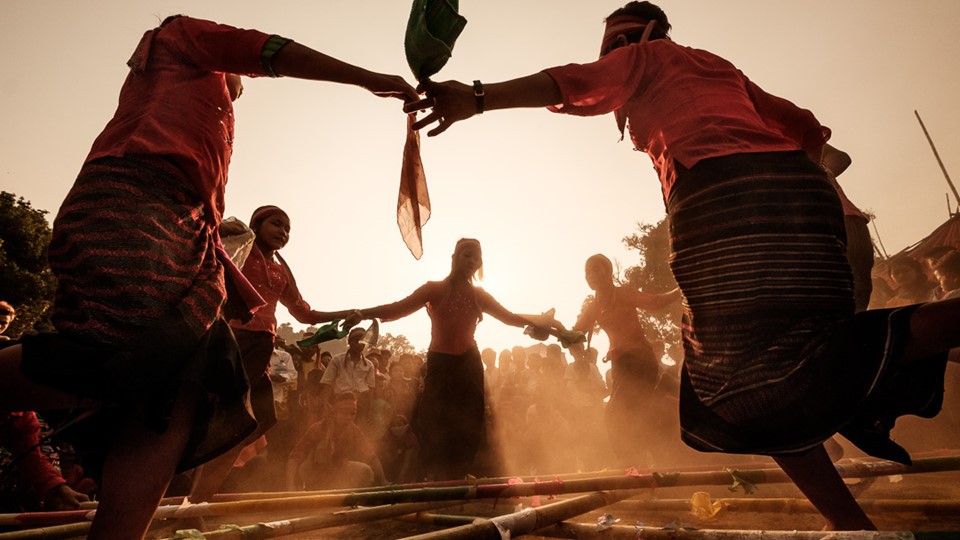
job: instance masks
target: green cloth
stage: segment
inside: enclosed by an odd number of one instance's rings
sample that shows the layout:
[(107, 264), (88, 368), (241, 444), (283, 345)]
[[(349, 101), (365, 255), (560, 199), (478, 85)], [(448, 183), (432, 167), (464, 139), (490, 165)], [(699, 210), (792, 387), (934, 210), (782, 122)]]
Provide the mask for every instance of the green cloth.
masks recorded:
[(584, 342), (586, 341), (586, 336), (583, 332), (568, 330), (557, 330), (556, 336), (558, 340), (564, 348), (568, 348), (574, 344)]
[(466, 19), (458, 14), (459, 0), (414, 0), (406, 31), (404, 44), (407, 62), (418, 81), (422, 81), (437, 73), (446, 63), (452, 55), (453, 46), (466, 24)]
[(349, 334), (349, 329), (341, 330), (339, 328), (341, 321), (337, 320), (320, 327), (312, 336), (296, 342), (299, 347), (308, 347), (328, 341), (341, 339), (345, 337)]

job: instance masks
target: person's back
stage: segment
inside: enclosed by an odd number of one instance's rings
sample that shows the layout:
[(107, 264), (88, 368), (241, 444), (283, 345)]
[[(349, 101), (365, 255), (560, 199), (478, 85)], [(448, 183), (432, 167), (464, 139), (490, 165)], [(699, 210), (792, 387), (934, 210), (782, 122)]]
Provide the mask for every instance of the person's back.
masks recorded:
[(240, 93), (239, 78), (226, 77), (224, 73), (251, 76), (269, 75), (261, 60), (260, 52), (269, 39), (287, 40), (255, 31), (239, 29), (185, 16), (167, 19), (163, 26), (146, 32), (128, 62), (131, 70), (122, 88), (116, 113), (93, 144), (87, 162), (104, 157), (159, 155), (170, 159), (188, 175), (209, 210), (219, 216), (223, 208), (223, 195), (234, 135), (233, 99)]
[[(577, 115), (590, 115), (616, 110), (619, 117), (627, 118), (631, 139), (636, 147), (648, 153), (658, 171), (666, 199), (676, 178), (674, 160), (688, 169), (704, 159), (747, 152), (764, 152), (796, 150), (823, 139), (820, 124), (810, 112), (795, 106), (787, 100), (768, 94), (754, 84), (730, 62), (710, 52), (677, 44), (667, 39), (656, 39), (646, 42), (632, 44), (612, 50), (590, 68), (580, 65), (565, 66), (546, 70), (563, 92), (565, 101), (552, 109)], [(605, 79), (606, 85), (583, 85), (584, 90), (577, 90), (580, 79)]]

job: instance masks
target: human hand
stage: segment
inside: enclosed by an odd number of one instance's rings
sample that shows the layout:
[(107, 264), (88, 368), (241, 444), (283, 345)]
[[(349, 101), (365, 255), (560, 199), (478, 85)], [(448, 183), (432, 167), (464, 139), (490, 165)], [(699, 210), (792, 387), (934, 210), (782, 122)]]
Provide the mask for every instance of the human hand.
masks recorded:
[(414, 123), (413, 129), (418, 130), (437, 122), (437, 127), (429, 131), (427, 135), (432, 137), (445, 131), (454, 123), (469, 118), (477, 113), (477, 103), (473, 87), (456, 81), (438, 83), (427, 80), (420, 84), (416, 90), (426, 93), (426, 97), (413, 102), (409, 102), (404, 105), (404, 112), (410, 113), (431, 108), (431, 113)]
[(419, 100), (420, 96), (411, 84), (400, 76), (383, 74), (376, 74), (364, 87), (376, 96), (383, 97), (399, 98), (408, 103)]
[(364, 317), (360, 310), (355, 309), (345, 318), (342, 324), (343, 330), (347, 330), (352, 328), (362, 321)]
[(77, 510), (81, 508), (81, 502), (87, 502), (90, 500), (88, 496), (82, 493), (76, 492), (65, 483), (57, 486), (48, 491), (43, 500), (43, 506), (46, 511), (56, 511)]

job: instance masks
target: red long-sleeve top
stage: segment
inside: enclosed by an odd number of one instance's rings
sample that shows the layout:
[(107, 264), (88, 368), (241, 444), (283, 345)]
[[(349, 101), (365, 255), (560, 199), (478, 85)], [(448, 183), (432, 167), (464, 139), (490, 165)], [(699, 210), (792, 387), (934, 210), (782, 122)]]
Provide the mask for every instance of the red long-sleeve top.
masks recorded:
[(242, 268), (242, 273), (266, 303), (254, 312), (253, 318), (245, 324), (235, 321), (231, 321), (231, 326), (246, 330), (267, 332), (275, 334), (277, 325), (276, 310), (278, 302), (283, 304), (297, 321), (306, 324), (315, 324), (318, 320), (318, 315), (303, 298), (294, 280), (283, 266), (272, 258), (267, 259), (255, 243)]
[(268, 71), (270, 58), (288, 40), (253, 30), (246, 30), (190, 17), (178, 17), (164, 26), (146, 31), (129, 62), (130, 71), (121, 90), (117, 110), (94, 144), (85, 162), (104, 157), (120, 157), (141, 155), (166, 156), (175, 162), (190, 179), (208, 213), (206, 219), (212, 228), (220, 222), (224, 207), (224, 193), (234, 137), (233, 107), (225, 79), (225, 73), (254, 77), (274, 75)]
[(709, 52), (679, 45), (665, 38), (618, 48), (594, 63), (566, 65), (545, 70), (558, 84), (563, 102), (550, 108), (556, 112), (585, 116), (600, 115), (616, 111), (627, 119), (631, 139), (636, 148), (649, 154), (659, 175), (665, 200), (676, 179), (674, 160), (688, 169), (704, 159), (742, 153), (819, 149), (829, 137), (830, 131), (820, 124), (811, 112), (783, 99), (765, 92), (728, 61)]

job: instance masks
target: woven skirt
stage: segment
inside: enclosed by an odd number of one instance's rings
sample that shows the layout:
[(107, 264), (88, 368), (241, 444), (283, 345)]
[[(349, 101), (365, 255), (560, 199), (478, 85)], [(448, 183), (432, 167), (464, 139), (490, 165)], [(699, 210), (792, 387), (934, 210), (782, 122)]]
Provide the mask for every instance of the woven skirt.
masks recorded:
[(737, 155), (705, 160), (689, 170), (678, 166), (678, 180), (669, 198), (671, 267), (685, 297), (683, 331), (685, 357), (681, 385), (681, 435), (687, 444), (699, 450), (778, 455), (804, 452), (840, 431), (868, 453), (909, 462), (906, 452), (888, 439), (896, 417), (905, 414), (934, 415), (940, 409), (945, 356), (902, 369), (894, 362), (906, 339), (911, 308), (861, 313), (855, 316), (852, 274), (846, 256), (844, 222), (839, 199), (821, 170), (800, 152)]
[[(164, 432), (173, 401), (184, 380), (199, 384), (207, 396), (198, 414), (195, 433), (180, 468), (187, 468), (226, 450), (254, 429), (246, 399), (248, 387), (233, 334), (219, 314), (226, 295), (222, 267), (216, 256), (216, 236), (205, 224), (202, 204), (179, 169), (163, 159), (106, 159), (86, 164), (56, 217), (49, 253), (50, 266), (59, 281), (51, 317), (58, 332), (25, 338), (22, 371), (33, 381), (82, 397), (100, 401), (111, 414), (132, 415), (157, 432)], [(120, 422), (114, 418), (100, 422), (99, 430)]]

